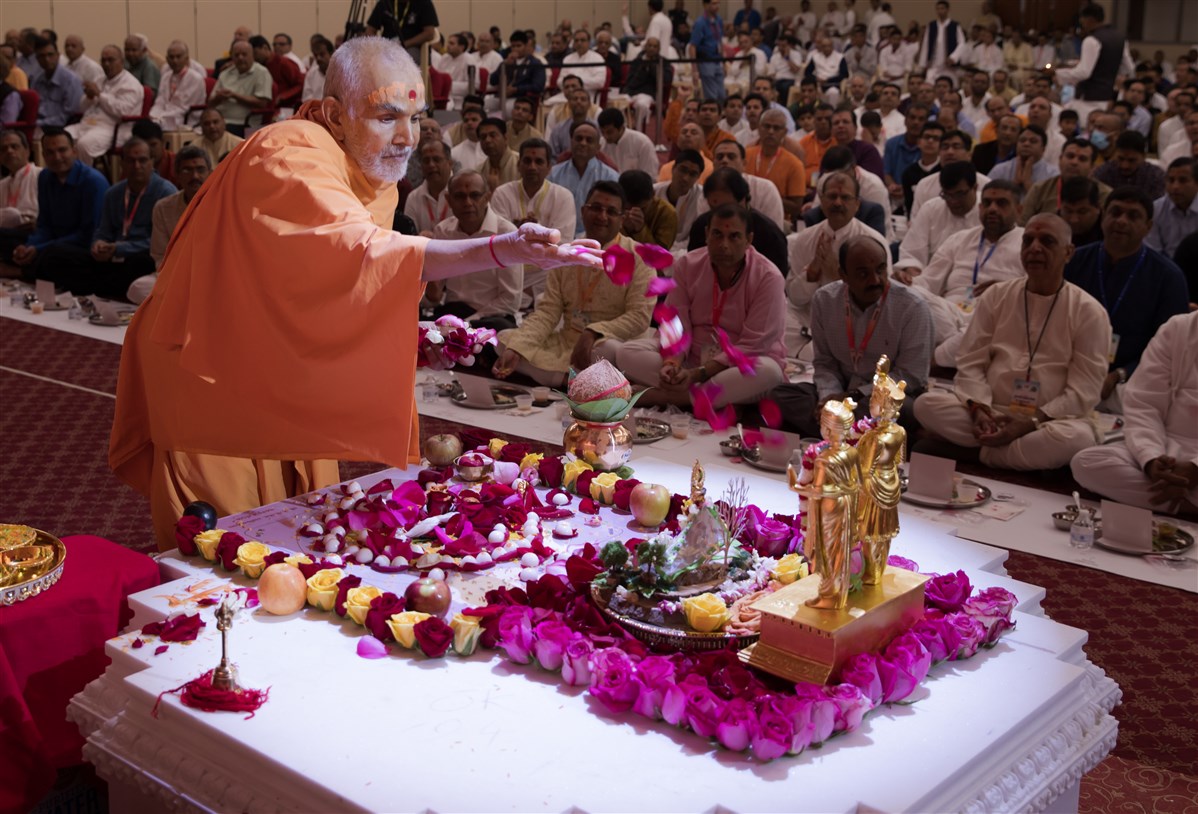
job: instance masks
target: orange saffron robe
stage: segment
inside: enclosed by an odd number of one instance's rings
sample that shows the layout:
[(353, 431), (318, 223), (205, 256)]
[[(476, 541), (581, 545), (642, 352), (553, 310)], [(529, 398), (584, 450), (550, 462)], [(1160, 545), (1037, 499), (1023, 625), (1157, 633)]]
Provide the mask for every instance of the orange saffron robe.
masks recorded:
[(283, 497), (336, 481), (336, 458), (405, 466), (419, 455), (417, 417), (414, 398), (418, 310), (426, 240), (390, 230), (398, 198), (395, 185), (374, 186), (326, 129), (317, 102), (310, 102), (291, 119), (260, 130), (224, 160), (193, 199), (171, 238), (153, 293), (138, 310), (124, 342), (108, 462), (119, 477), (150, 498), (160, 547), (173, 548), (173, 526), (188, 499), (207, 499), (224, 515)]

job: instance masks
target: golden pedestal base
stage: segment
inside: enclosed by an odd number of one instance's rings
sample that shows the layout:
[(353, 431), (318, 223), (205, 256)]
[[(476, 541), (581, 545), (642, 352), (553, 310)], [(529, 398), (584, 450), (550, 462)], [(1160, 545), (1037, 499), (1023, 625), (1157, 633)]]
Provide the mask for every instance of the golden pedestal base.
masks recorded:
[(792, 681), (827, 683), (837, 674), (846, 660), (855, 654), (879, 650), (891, 639), (922, 618), (924, 611), (924, 584), (929, 577), (908, 570), (887, 566), (881, 583), (849, 595), (847, 608), (839, 610), (822, 610), (806, 607), (805, 601), (817, 595), (820, 576), (813, 574), (757, 601), (752, 607), (762, 612), (760, 641), (739, 653), (741, 660), (751, 666)]

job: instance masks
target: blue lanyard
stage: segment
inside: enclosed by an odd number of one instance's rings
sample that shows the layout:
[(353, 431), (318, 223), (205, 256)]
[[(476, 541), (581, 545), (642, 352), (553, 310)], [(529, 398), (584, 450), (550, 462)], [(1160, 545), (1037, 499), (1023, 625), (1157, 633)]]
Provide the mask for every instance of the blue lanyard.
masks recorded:
[(979, 239), (978, 251), (973, 271), (972, 284), (976, 286), (980, 269), (984, 267), (991, 257), (997, 247), (997, 240), (986, 255), (984, 259), (982, 257), (982, 250), (984, 246), (985, 238), (984, 230)]
[[(1135, 266), (1125, 282), (1113, 307), (1108, 307), (1106, 293), (1104, 268), (1107, 255), (1104, 248), (1099, 248), (1099, 262), (1098, 266), (1099, 286), (1099, 291), (1103, 306), (1107, 308), (1109, 317), (1113, 319), (1132, 283), (1142, 266), (1146, 258), (1147, 247), (1143, 246), (1141, 250)], [(1112, 271), (1114, 271), (1115, 262), (1112, 257)]]

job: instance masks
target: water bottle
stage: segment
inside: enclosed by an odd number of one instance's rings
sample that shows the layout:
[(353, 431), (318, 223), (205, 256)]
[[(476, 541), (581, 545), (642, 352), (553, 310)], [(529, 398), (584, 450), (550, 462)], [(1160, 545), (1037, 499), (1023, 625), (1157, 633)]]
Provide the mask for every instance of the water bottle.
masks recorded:
[(1083, 550), (1092, 548), (1095, 538), (1095, 530), (1092, 510), (1080, 507), (1071, 526), (1070, 533), (1070, 546), (1076, 549)]

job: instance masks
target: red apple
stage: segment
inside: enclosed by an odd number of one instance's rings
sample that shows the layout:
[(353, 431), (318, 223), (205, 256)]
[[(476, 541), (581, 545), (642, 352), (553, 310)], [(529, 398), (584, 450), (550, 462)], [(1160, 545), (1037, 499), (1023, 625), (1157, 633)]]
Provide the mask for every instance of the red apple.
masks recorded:
[(450, 465), (462, 452), (462, 445), (457, 436), (449, 434), (440, 434), (428, 437), (423, 445), (423, 452), (430, 465), (436, 467), (442, 467)]
[(268, 567), (261, 575), (258, 585), (258, 597), (260, 605), (269, 613), (277, 615), (287, 615), (298, 611), (303, 608), (306, 601), (307, 589), (306, 581), (298, 568), (286, 563), (278, 563)]
[(641, 483), (634, 487), (629, 497), (629, 508), (637, 523), (644, 527), (655, 528), (665, 520), (668, 513), (671, 500), (671, 492), (662, 485), (646, 483)]
[(449, 609), (451, 602), (451, 590), (445, 581), (427, 577), (416, 580), (408, 586), (405, 592), (405, 609), (430, 614), (437, 617), (444, 617)]

